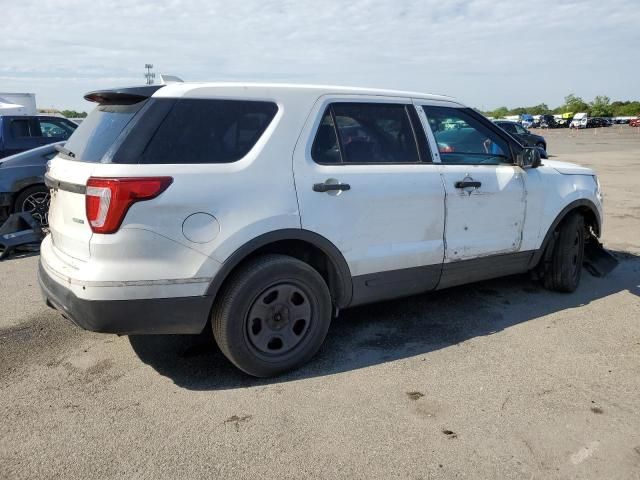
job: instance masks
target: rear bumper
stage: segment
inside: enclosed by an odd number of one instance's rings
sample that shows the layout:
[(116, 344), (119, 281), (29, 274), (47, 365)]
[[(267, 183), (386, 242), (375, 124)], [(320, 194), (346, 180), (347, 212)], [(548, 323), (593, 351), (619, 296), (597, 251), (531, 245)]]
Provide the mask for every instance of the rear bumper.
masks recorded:
[(122, 300), (88, 300), (79, 298), (68, 288), (51, 277), (44, 268), (41, 260), (39, 264), (38, 275), (39, 284), (47, 305), (59, 311), (74, 323), (84, 329), (96, 332), (122, 334), (193, 334), (200, 333), (206, 324), (208, 319), (213, 300), (211, 296), (197, 296), (166, 298)]

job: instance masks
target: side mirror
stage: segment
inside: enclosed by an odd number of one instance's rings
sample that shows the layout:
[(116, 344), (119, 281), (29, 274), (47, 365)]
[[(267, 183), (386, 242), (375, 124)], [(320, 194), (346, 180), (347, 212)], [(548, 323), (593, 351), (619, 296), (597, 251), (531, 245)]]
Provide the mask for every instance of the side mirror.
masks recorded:
[(517, 154), (516, 159), (516, 164), (520, 167), (524, 169), (529, 168), (538, 168), (541, 164), (541, 155), (539, 149), (536, 147), (524, 147), (522, 151)]

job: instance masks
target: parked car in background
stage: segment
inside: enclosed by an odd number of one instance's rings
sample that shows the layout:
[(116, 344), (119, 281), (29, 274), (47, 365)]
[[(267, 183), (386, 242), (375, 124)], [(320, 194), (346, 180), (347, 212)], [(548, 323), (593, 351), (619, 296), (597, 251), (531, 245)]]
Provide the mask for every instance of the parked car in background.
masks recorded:
[(65, 118), (50, 116), (13, 116), (0, 116), (0, 158), (12, 155), (32, 149), (41, 146), (62, 141), (68, 139), (78, 126), (77, 124)]
[(593, 117), (588, 119), (587, 124), (587, 128), (595, 128), (608, 127), (612, 126), (611, 122), (607, 119), (598, 117)]
[(570, 124), (570, 128), (574, 128), (579, 129), (587, 128), (588, 122), (588, 114), (583, 112), (575, 114)]
[(539, 122), (539, 126), (542, 128), (558, 128), (558, 124), (556, 121), (555, 117), (552, 115), (540, 115)]
[(629, 126), (634, 127), (640, 127), (640, 118), (635, 118), (637, 119), (632, 119), (628, 121)]
[(566, 128), (570, 127), (570, 124), (574, 116), (574, 112), (566, 112), (562, 114), (555, 114), (554, 117), (555, 120), (558, 128)]
[(545, 138), (539, 135), (532, 133), (521, 125), (515, 122), (504, 120), (495, 120), (494, 123), (506, 131), (518, 140), (522, 145), (527, 146), (538, 147), (541, 151), (542, 158), (547, 158), (547, 146)]
[(523, 127), (528, 128), (532, 127), (535, 121), (534, 118), (531, 114), (523, 114), (521, 115), (520, 116), (520, 123)]
[(50, 200), (50, 191), (45, 185), (44, 178), (47, 162), (57, 154), (56, 146), (63, 146), (65, 142), (57, 142), (26, 151), (0, 160), (0, 224), (10, 213), (23, 212), (28, 212), (43, 226), (48, 226), (48, 212)]

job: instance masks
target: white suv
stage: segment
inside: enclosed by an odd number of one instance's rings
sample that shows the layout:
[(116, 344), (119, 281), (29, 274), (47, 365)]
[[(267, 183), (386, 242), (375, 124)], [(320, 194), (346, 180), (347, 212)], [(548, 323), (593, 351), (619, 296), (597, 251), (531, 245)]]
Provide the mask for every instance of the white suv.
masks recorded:
[(586, 241), (598, 245), (602, 215), (599, 182), (591, 169), (550, 160), (541, 165), (537, 149), (525, 147), (481, 115), (447, 97), (395, 91), (323, 86), (264, 84), (186, 83), (97, 91), (84, 98), (99, 103), (51, 162), (46, 179), (52, 191), (49, 234), (42, 244), (39, 278), (46, 301), (84, 329), (121, 334), (199, 333), (210, 324), (220, 348), (237, 367), (254, 376), (271, 376), (298, 366), (318, 352), (332, 319), (342, 308), (533, 270), (549, 289), (570, 292), (578, 286)]

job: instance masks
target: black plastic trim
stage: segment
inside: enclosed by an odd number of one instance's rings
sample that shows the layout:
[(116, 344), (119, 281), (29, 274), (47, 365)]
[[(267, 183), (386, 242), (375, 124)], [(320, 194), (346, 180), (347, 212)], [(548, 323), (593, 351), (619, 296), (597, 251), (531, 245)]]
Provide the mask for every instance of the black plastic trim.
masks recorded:
[(466, 260), (444, 263), (442, 267), (442, 274), (437, 289), (441, 289), (500, 277), (514, 274), (523, 273), (529, 270), (530, 260), (536, 251), (532, 250), (528, 251), (496, 255)]
[(84, 97), (85, 100), (98, 103), (102, 105), (128, 105), (137, 103), (150, 97), (158, 90), (165, 85), (146, 85), (144, 86), (128, 87), (88, 92)]
[(210, 296), (123, 300), (87, 300), (78, 298), (71, 290), (53, 280), (40, 262), (38, 272), (38, 278), (42, 293), (48, 305), (61, 312), (64, 316), (83, 329), (103, 333), (111, 333), (127, 335), (136, 334), (196, 334), (201, 332), (207, 323), (213, 300)]
[(553, 236), (553, 234), (559, 225), (569, 213), (581, 207), (587, 207), (594, 215), (596, 219), (596, 224), (594, 234), (599, 238), (601, 230), (602, 220), (598, 210), (594, 203), (587, 199), (580, 199), (572, 202), (563, 208), (549, 228), (542, 243), (541, 247), (537, 250), (535, 254), (531, 259), (529, 266), (530, 269), (535, 267), (539, 262)]
[(211, 283), (207, 291), (207, 295), (215, 299), (224, 281), (235, 267), (257, 250), (272, 243), (285, 240), (299, 240), (308, 242), (322, 251), (328, 258), (337, 273), (332, 291), (333, 299), (339, 308), (344, 308), (350, 304), (353, 291), (351, 274), (347, 263), (339, 249), (330, 241), (321, 235), (307, 230), (291, 228), (272, 231), (256, 237), (239, 248), (224, 261), (219, 271)]
[(441, 276), (442, 264), (430, 265), (361, 275), (353, 277), (353, 297), (350, 306), (354, 306), (424, 293), (435, 289)]
[(86, 193), (86, 185), (77, 184), (63, 181), (55, 179), (47, 174), (45, 174), (44, 178), (45, 184), (48, 188), (59, 190), (71, 192), (71, 193), (84, 194)]
[(417, 112), (415, 105), (406, 105), (406, 109), (409, 115), (410, 120), (413, 132), (418, 145), (418, 151), (421, 163), (425, 163), (432, 164), (433, 162), (432, 154), (426, 134)]
[(350, 184), (333, 184), (321, 183), (317, 183), (313, 185), (313, 191), (316, 192), (342, 191), (346, 191), (351, 189)]

